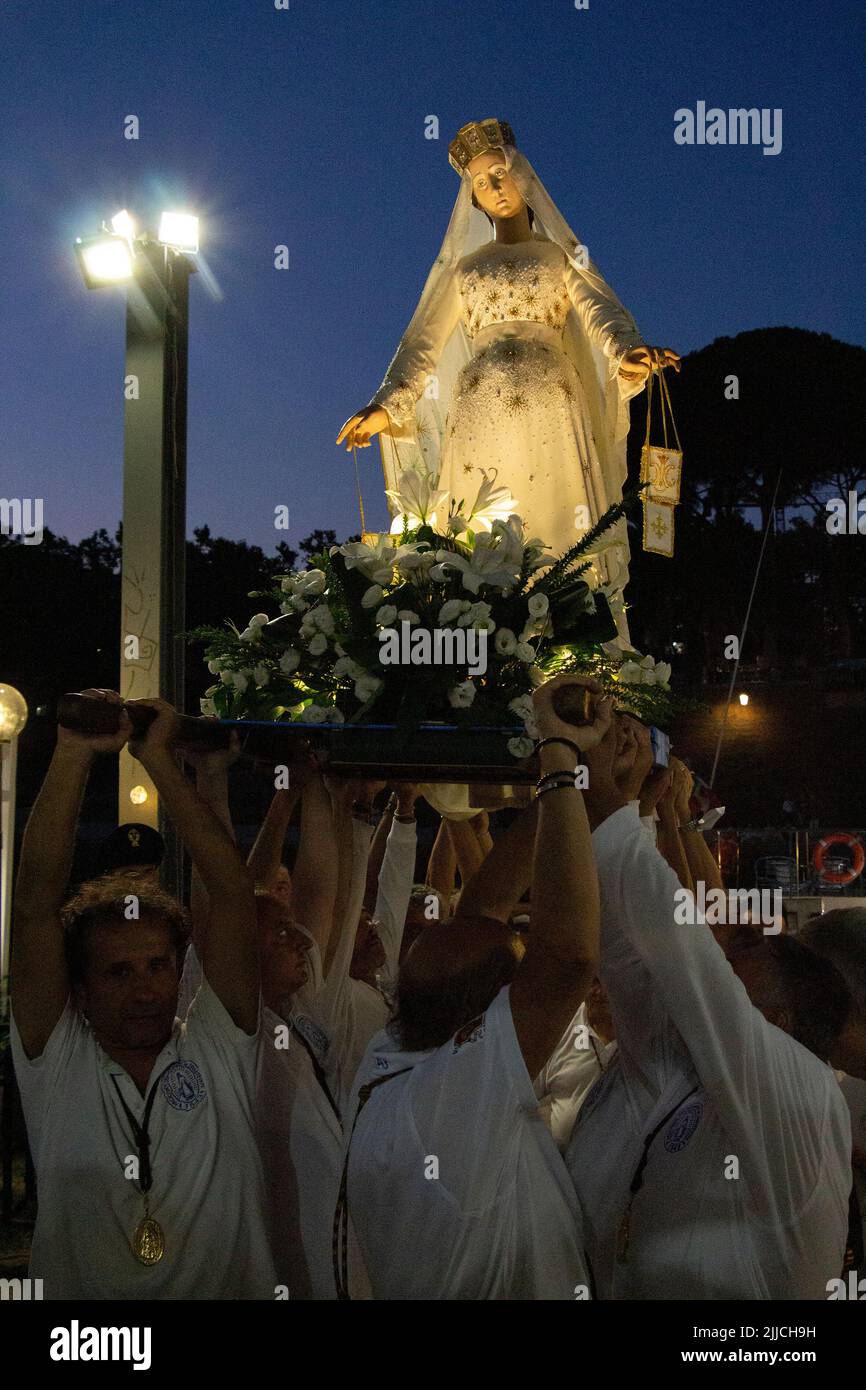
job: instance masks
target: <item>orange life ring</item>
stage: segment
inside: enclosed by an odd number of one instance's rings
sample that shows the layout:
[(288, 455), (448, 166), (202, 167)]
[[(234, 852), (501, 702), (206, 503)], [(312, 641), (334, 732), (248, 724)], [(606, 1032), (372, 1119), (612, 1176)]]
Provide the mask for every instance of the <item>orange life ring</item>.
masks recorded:
[[(847, 832), (836, 832), (821, 839), (815, 847), (813, 855), (813, 865), (823, 881), (844, 886), (849, 884), (859, 877), (866, 863), (866, 853), (859, 838)], [(849, 869), (824, 873), (824, 865), (828, 853), (834, 845), (843, 845), (852, 851), (852, 863)]]

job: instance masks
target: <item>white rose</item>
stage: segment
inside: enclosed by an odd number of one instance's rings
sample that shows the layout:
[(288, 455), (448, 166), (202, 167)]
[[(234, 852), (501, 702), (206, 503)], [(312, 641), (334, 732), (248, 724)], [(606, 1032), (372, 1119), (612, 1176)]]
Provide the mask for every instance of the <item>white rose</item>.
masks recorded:
[(408, 622), (410, 625), (419, 623), (420, 619), (419, 615), (413, 611), (404, 609), (397, 612), (397, 619), (401, 622)]
[(528, 598), (527, 605), (529, 613), (535, 618), (543, 617), (547, 613), (549, 606), (548, 596), (543, 593), (537, 593), (532, 595)]
[(369, 609), (379, 604), (384, 595), (381, 585), (377, 583), (370, 586), (366, 591), (361, 600), (362, 605), (365, 609)]
[(642, 674), (641, 668), (638, 663), (630, 660), (622, 663), (616, 673), (616, 679), (621, 682), (628, 683), (640, 683)]
[(318, 724), (326, 722), (329, 716), (329, 711), (326, 707), (319, 705), (309, 705), (304, 709), (301, 722), (311, 724)]
[(321, 655), (327, 650), (328, 644), (326, 635), (322, 632), (317, 632), (312, 638), (308, 645), (308, 651), (313, 656), (317, 656)]
[(326, 584), (326, 577), (323, 571), (312, 568), (299, 577), (298, 590), (308, 596), (318, 596), (324, 591)]
[(281, 591), (285, 593), (291, 593), (293, 590), (295, 579), (293, 575), (282, 577), (280, 584)]
[(452, 687), (448, 693), (449, 704), (456, 708), (467, 708), (473, 703), (475, 696), (475, 688), (471, 680), (467, 680)]
[(386, 628), (392, 625), (397, 616), (397, 610), (395, 605), (387, 604), (380, 607), (375, 616), (375, 621), (378, 626)]
[(199, 702), (202, 715), (212, 716), (216, 714), (216, 710), (212, 699), (206, 698), (201, 698)]
[(214, 659), (207, 662), (207, 668), (210, 673), (214, 675), (220, 675), (221, 667), (219, 660)]
[(664, 689), (670, 689), (671, 665), (666, 662), (657, 662), (655, 668), (655, 675), (657, 683)]
[(309, 605), (304, 599), (297, 595), (296, 595), (290, 600), (290, 604), (293, 611), (298, 612), (306, 612), (309, 607)]
[(531, 663), (535, 661), (536, 653), (534, 648), (527, 642), (521, 640), (517, 645), (515, 654), (520, 661)]
[(240, 693), (244, 693), (248, 686), (248, 677), (244, 671), (234, 672), (232, 678), (234, 688)]
[(290, 647), (285, 651), (280, 659), (279, 664), (281, 670), (284, 674), (289, 675), (293, 673), (297, 668), (300, 662), (300, 653), (295, 649)]
[(534, 750), (534, 745), (532, 740), (527, 737), (513, 737), (508, 740), (507, 747), (509, 752), (517, 759), (523, 759), (531, 756)]
[(453, 599), (447, 601), (441, 606), (438, 617), (439, 624), (446, 624), (453, 621), (462, 612), (462, 605), (460, 600)]
[[(496, 652), (501, 656), (510, 656), (514, 654), (517, 646), (517, 639), (515, 634), (510, 628), (500, 627), (496, 635), (494, 644)], [(514, 708), (515, 701), (511, 703), (510, 708)]]
[(253, 679), (257, 687), (264, 687), (269, 683), (270, 675), (268, 669), (258, 664), (253, 670)]
[(227, 686), (230, 686), (234, 684), (233, 673), (227, 670), (222, 670), (220, 673), (220, 679), (223, 684)]
[(367, 674), (356, 680), (354, 691), (356, 698), (363, 703), (367, 701), (381, 689), (384, 683), (377, 677)]
[(331, 611), (326, 604), (319, 604), (309, 612), (305, 621), (309, 621), (320, 631), (330, 635), (334, 630), (334, 619)]

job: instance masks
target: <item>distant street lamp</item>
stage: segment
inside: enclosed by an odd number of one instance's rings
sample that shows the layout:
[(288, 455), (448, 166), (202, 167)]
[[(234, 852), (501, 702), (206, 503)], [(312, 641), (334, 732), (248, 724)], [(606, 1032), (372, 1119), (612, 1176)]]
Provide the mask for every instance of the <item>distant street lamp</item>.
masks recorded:
[[(163, 212), (157, 239), (137, 232), (133, 217), (124, 208), (94, 237), (76, 240), (75, 251), (88, 289), (127, 284), (125, 385), (120, 692), (124, 699), (160, 696), (182, 710), (184, 695), (187, 383), (188, 359), (188, 281), (196, 266), (188, 257), (198, 252), (198, 218), (186, 213)], [(163, 819), (155, 787), (126, 749), (120, 759), (118, 802), (120, 823), (127, 821), (135, 805), (136, 819), (160, 829), (167, 840), (162, 882), (176, 893), (182, 886), (181, 850), (176, 838)]]
[(24, 697), (12, 686), (0, 685), (0, 884), (0, 1017), (5, 1017), (8, 1003), (8, 981), (10, 964), (12, 887), (15, 837), (15, 816), (18, 737), (27, 723), (28, 708)]
[(739, 701), (740, 705), (744, 707), (749, 705), (749, 694), (744, 692), (739, 694)]

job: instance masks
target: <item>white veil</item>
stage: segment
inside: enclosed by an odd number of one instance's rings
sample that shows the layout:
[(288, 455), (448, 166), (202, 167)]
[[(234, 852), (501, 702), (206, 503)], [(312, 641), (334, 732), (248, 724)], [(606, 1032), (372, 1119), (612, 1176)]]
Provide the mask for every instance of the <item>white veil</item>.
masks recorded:
[[(573, 306), (567, 316), (562, 344), (583, 382), (601, 469), (602, 495), (591, 498), (593, 523), (606, 508), (620, 499), (627, 474), (626, 443), (629, 427), (628, 397), (635, 391), (620, 388), (615, 363), (591, 343)], [(457, 324), (440, 357), (435, 377), (438, 398), (422, 394), (413, 416), (401, 426), (394, 424), (379, 436), (387, 489), (397, 488), (399, 473), (410, 467), (438, 477), (446, 423), (457, 375), (473, 354), (461, 322)], [(448, 294), (460, 260), (492, 237), (485, 214), (473, 207), (471, 176), (464, 170), (445, 236), (403, 340), (410, 338), (442, 296)], [(557, 243), (574, 270), (621, 308), (624, 316), (630, 317), (587, 256), (585, 248), (565, 220), (528, 159), (512, 145), (503, 145), (506, 164), (523, 198), (534, 214), (533, 236)], [(625, 546), (619, 563), (614, 557), (620, 552), (609, 550), (602, 559), (607, 581), (620, 589), (627, 580), (629, 548), (624, 518), (604, 539)]]

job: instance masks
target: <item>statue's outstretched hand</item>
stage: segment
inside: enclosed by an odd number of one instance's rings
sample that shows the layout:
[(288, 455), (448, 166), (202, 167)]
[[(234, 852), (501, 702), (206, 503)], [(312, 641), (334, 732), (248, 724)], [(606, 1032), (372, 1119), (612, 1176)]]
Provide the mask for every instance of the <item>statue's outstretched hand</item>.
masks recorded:
[(344, 424), (336, 440), (337, 446), (345, 440), (347, 452), (354, 447), (368, 447), (370, 438), (389, 426), (389, 416), (383, 407), (371, 404), (349, 418)]
[(618, 373), (626, 380), (634, 380), (645, 381), (652, 370), (662, 370), (671, 365), (679, 373), (681, 361), (680, 355), (671, 349), (646, 346), (640, 346), (624, 354)]

